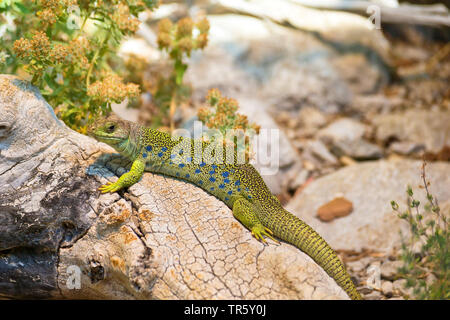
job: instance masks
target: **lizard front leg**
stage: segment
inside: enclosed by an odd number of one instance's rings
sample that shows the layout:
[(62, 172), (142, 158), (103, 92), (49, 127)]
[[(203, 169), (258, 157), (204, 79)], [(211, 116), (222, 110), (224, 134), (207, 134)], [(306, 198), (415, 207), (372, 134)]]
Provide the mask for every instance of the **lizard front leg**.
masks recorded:
[(131, 186), (136, 183), (140, 180), (143, 174), (145, 167), (145, 161), (141, 158), (137, 158), (133, 163), (131, 167), (130, 171), (122, 175), (117, 181), (113, 183), (109, 182), (98, 189), (103, 193), (111, 192), (112, 193), (124, 188)]
[(250, 230), (252, 235), (258, 240), (260, 240), (266, 243), (264, 236), (268, 237), (275, 241), (275, 242), (279, 243), (280, 242), (273, 237), (273, 232), (262, 224), (255, 213), (253, 205), (247, 200), (243, 197), (239, 197), (239, 198), (235, 200), (232, 211), (235, 218), (239, 220), (242, 224)]

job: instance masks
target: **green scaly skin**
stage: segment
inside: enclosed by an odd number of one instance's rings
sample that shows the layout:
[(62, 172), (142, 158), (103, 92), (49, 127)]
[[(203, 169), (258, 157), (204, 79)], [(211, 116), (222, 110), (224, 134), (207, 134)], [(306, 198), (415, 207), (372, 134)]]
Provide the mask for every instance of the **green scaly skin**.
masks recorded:
[[(257, 239), (265, 242), (264, 236), (277, 241), (273, 236), (292, 244), (307, 254), (327, 272), (345, 291), (353, 299), (362, 299), (340, 260), (336, 254), (320, 235), (304, 222), (284, 209), (276, 197), (272, 195), (262, 178), (251, 164), (237, 164), (235, 153), (233, 164), (220, 164), (214, 161), (214, 156), (204, 159), (210, 145), (204, 142), (183, 138), (179, 141), (172, 139), (171, 135), (138, 125), (121, 119), (113, 115), (104, 118), (100, 118), (89, 127), (89, 134), (98, 140), (107, 143), (133, 162), (131, 170), (123, 175), (114, 183), (109, 183), (98, 188), (103, 192), (114, 192), (132, 185), (139, 181), (144, 171), (148, 171), (174, 177), (188, 181), (217, 197), (232, 209), (234, 217), (250, 230), (253, 236)], [(196, 158), (195, 147), (196, 143), (200, 144), (203, 158)], [(180, 141), (187, 143), (180, 148)]]

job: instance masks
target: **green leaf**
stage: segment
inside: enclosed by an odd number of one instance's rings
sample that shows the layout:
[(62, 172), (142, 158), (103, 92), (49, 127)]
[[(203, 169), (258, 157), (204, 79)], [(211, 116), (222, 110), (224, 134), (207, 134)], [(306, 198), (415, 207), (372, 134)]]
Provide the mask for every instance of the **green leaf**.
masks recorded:
[(429, 222), (428, 220), (426, 224), (429, 226), (433, 227), (435, 225), (435, 221), (433, 220), (429, 220)]
[(396, 202), (392, 200), (391, 203), (392, 209), (396, 211), (397, 209), (398, 211), (399, 206), (397, 202), (396, 204)]
[(21, 3), (19, 2), (15, 2), (14, 5), (15, 8), (23, 14), (27, 14), (31, 13), (31, 11)]
[(45, 73), (43, 78), (44, 78), (45, 81), (51, 89), (55, 90), (59, 87), (58, 86), (51, 75), (47, 73)]
[(188, 66), (180, 61), (181, 60), (176, 60), (174, 68), (175, 68), (176, 79), (176, 83), (177, 85), (181, 85), (184, 75), (185, 71), (186, 71)]
[(417, 207), (420, 205), (420, 201), (416, 200), (412, 200), (411, 205), (412, 208)]
[(407, 189), (407, 193), (411, 198), (413, 195), (413, 191), (410, 185), (409, 187), (408, 185)]
[(48, 96), (52, 94), (53, 92), (54, 91), (50, 90), (41, 89), (40, 92), (43, 96)]
[(67, 110), (64, 114), (65, 117), (69, 117), (76, 114), (81, 112), (80, 109), (76, 108), (71, 108)]
[(11, 6), (11, 4), (12, 4), (14, 0), (0, 0), (0, 8), (5, 8), (9, 6)]

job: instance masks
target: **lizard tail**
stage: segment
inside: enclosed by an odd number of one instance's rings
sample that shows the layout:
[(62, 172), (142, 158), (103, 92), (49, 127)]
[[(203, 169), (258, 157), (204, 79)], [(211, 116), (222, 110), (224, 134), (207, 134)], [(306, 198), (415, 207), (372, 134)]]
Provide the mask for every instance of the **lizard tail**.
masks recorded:
[(266, 227), (272, 230), (275, 236), (295, 246), (307, 254), (326, 271), (349, 296), (352, 300), (360, 300), (362, 299), (344, 266), (335, 252), (321, 236), (317, 232), (304, 222), (284, 209), (281, 209), (276, 216), (272, 215), (263, 223)]

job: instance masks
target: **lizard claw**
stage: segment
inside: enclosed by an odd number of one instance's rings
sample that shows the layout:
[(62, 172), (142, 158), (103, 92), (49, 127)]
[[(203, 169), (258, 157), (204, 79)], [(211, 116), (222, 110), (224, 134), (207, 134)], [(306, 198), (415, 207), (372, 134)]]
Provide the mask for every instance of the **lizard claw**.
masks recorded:
[(266, 232), (262, 233), (271, 239), (278, 244), (280, 244), (280, 240), (279, 242), (276, 238), (273, 237), (273, 231), (267, 228), (263, 228), (265, 229), (264, 231)]
[(262, 241), (265, 244), (267, 244), (267, 242), (265, 238), (263, 237), (267, 237), (271, 239), (278, 244), (280, 244), (280, 242), (276, 239), (273, 236), (273, 232), (269, 229), (261, 225), (257, 225), (252, 228), (251, 233), (258, 241)]
[(112, 193), (117, 191), (122, 188), (121, 187), (117, 182), (113, 183), (111, 182), (109, 182), (104, 185), (103, 185), (98, 189), (103, 193), (108, 193), (108, 192)]

